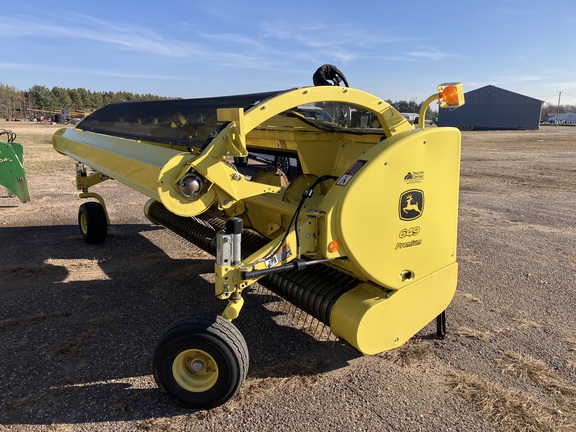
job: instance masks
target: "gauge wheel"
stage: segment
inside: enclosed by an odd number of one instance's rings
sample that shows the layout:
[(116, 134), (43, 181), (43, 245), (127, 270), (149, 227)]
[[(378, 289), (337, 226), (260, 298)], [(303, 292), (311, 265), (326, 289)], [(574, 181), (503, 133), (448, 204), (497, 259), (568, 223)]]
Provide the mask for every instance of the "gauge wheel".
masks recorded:
[(87, 243), (92, 244), (98, 244), (103, 242), (107, 235), (108, 226), (106, 213), (103, 206), (98, 202), (86, 202), (79, 207), (78, 218), (78, 222), (82, 236)]
[(247, 345), (240, 331), (231, 323), (220, 316), (196, 315), (176, 321), (168, 328), (160, 339), (153, 354), (153, 372), (156, 383), (172, 399), (179, 404), (189, 408), (206, 409), (222, 405), (237, 394), (247, 375), (249, 359)]

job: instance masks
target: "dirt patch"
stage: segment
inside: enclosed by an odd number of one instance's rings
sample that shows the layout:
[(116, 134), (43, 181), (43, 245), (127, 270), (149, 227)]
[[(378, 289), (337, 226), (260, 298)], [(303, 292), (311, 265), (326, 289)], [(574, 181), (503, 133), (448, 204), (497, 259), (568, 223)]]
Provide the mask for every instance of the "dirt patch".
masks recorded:
[(328, 331), (262, 288), (255, 287), (247, 296), (241, 317), (235, 322), (246, 338), (250, 352), (249, 376), (239, 396), (224, 406), (211, 411), (191, 411), (175, 406), (158, 390), (151, 375), (151, 353), (164, 328), (178, 318), (195, 313), (220, 314), (224, 305), (213, 297), (213, 258), (161, 228), (150, 224), (142, 214), (145, 197), (117, 183), (108, 181), (97, 187), (106, 200), (113, 225), (104, 245), (85, 245), (76, 224), (79, 200), (74, 185), (74, 162), (52, 150), (50, 138), (58, 126), (2, 122), (0, 127), (15, 131), (25, 148), (25, 161), (32, 201), (24, 205), (0, 190), (0, 272), (2, 301), (0, 305), (0, 430), (125, 430), (129, 431), (156, 430), (462, 430), (473, 431), (514, 430), (572, 430), (576, 424), (576, 321), (574, 317), (576, 270), (576, 128), (553, 128), (524, 132), (463, 132), (459, 233), (459, 291), (447, 312), (448, 336), (443, 340), (434, 340), (435, 324), (430, 324), (400, 349), (372, 357), (358, 355), (354, 350), (329, 335)]

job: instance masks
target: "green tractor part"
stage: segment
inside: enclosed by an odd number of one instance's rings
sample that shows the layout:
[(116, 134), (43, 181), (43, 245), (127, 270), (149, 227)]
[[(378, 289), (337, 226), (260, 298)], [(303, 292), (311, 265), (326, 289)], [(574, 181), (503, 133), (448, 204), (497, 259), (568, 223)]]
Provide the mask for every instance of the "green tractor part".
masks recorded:
[(0, 142), (0, 184), (8, 189), (8, 191), (16, 195), (24, 203), (30, 200), (29, 192), (23, 165), (23, 145), (13, 142), (17, 135), (10, 131), (4, 130), (0, 130), (0, 138), (4, 135), (8, 137), (6, 142)]

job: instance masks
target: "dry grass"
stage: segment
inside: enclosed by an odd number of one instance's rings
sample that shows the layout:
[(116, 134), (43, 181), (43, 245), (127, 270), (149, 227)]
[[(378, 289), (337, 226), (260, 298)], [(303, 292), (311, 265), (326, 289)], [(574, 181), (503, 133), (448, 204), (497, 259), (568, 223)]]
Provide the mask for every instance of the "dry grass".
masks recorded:
[(475, 303), (482, 303), (482, 300), (479, 298), (469, 293), (457, 291), (456, 293), (456, 297), (460, 297), (468, 300)]
[(537, 329), (542, 328), (540, 324), (534, 321), (528, 319), (522, 318), (511, 318), (511, 321), (516, 324), (514, 326), (501, 328), (495, 331), (497, 333), (508, 333), (519, 330), (528, 329)]
[(251, 404), (281, 388), (298, 388), (313, 387), (320, 381), (320, 377), (312, 375), (299, 375), (301, 376), (283, 377), (249, 378), (244, 384), (240, 396), (233, 401), (238, 403), (238, 407), (245, 404)]
[(195, 413), (194, 415), (199, 421), (208, 422), (221, 418), (222, 415), (230, 415), (236, 411), (241, 410), (243, 406), (254, 405), (263, 399), (269, 396), (276, 391), (283, 389), (309, 388), (318, 384), (324, 378), (301, 363), (296, 363), (278, 365), (259, 369), (250, 377), (245, 381), (239, 394), (225, 405), (208, 410), (202, 410)]
[(55, 396), (62, 397), (68, 397), (74, 394), (74, 393), (77, 389), (73, 382), (68, 382), (64, 384), (64, 385), (52, 388), (53, 393)]
[(570, 351), (576, 351), (576, 340), (574, 339), (566, 339), (566, 341), (572, 345), (570, 349)]
[(120, 414), (127, 414), (132, 412), (134, 408), (130, 399), (123, 396), (115, 395), (112, 401), (112, 406), (114, 411)]
[(528, 319), (522, 318), (512, 318), (511, 320), (516, 323), (515, 329), (525, 329), (530, 328), (537, 329), (542, 328), (540, 324), (534, 321)]
[(457, 335), (466, 337), (483, 341), (486, 341), (492, 337), (492, 333), (473, 329), (466, 327), (460, 327), (454, 331)]
[(478, 414), (492, 421), (497, 428), (502, 431), (566, 431), (573, 430), (571, 420), (560, 409), (538, 400), (524, 392), (508, 389), (499, 384), (484, 379), (474, 374), (462, 372), (450, 374), (448, 384), (458, 395), (475, 406)]
[(88, 325), (87, 329), (76, 337), (70, 340), (57, 343), (52, 350), (52, 356), (55, 357), (70, 361), (80, 359), (85, 353), (87, 344), (92, 340), (98, 336), (103, 329), (110, 328), (114, 325), (115, 320), (104, 317), (97, 319), (88, 321)]
[(293, 363), (287, 363), (258, 369), (246, 382), (242, 389), (240, 400), (246, 402), (260, 398), (264, 394), (268, 394), (281, 387), (313, 387), (321, 381), (322, 377), (314, 370), (300, 363), (295, 362)]
[(576, 387), (567, 384), (549, 367), (542, 361), (527, 355), (523, 355), (512, 351), (506, 351), (497, 361), (503, 371), (517, 377), (525, 379), (530, 379), (542, 388), (554, 394), (558, 394), (569, 397), (576, 397)]
[(141, 421), (136, 424), (136, 428), (140, 430), (157, 432), (166, 431), (172, 431), (179, 430), (179, 426), (181, 422), (179, 417), (170, 418), (168, 417), (160, 418), (154, 418)]
[(5, 402), (4, 406), (7, 411), (19, 411), (26, 410), (39, 403), (45, 395), (39, 394), (37, 395), (31, 395), (9, 400)]
[(33, 277), (45, 271), (46, 271), (46, 266), (42, 264), (40, 265), (17, 266), (4, 269), (0, 271), (0, 277), (8, 276), (29, 277)]
[(576, 362), (574, 361), (568, 361), (566, 365), (568, 369), (572, 370), (572, 371), (576, 372)]
[(75, 360), (81, 358), (85, 352), (85, 345), (97, 335), (96, 331), (89, 329), (71, 340), (60, 342), (55, 345), (52, 350), (52, 357), (55, 357), (67, 360)]
[(0, 323), (0, 334), (5, 332), (10, 331), (17, 329), (28, 327), (44, 322), (44, 321), (62, 318), (70, 316), (70, 313), (66, 312), (60, 312), (58, 313), (49, 313), (51, 314), (42, 313), (38, 315), (25, 317), (6, 320)]
[(432, 345), (425, 340), (411, 339), (402, 346), (396, 349), (384, 352), (378, 355), (384, 358), (403, 367), (408, 367), (414, 364), (422, 362), (433, 356), (434, 351)]
[[(17, 124), (8, 125), (6, 124), (5, 128), (14, 130), (17, 134), (16, 142), (25, 144), (24, 163), (25, 169), (27, 173), (36, 172), (52, 172), (57, 171), (65, 167), (71, 170), (70, 159), (54, 151), (51, 140), (52, 134), (62, 127), (57, 125), (39, 124)], [(27, 156), (33, 154), (46, 154), (51, 156), (47, 158), (42, 157), (38, 158)]]
[[(8, 411), (28, 411), (33, 407), (42, 403), (47, 400), (51, 400), (58, 397), (70, 397), (74, 391), (74, 387), (70, 384), (66, 384), (66, 385), (35, 394), (20, 397), (5, 401), (4, 408)], [(48, 428), (59, 426), (58, 424), (52, 424)], [(52, 430), (62, 430), (60, 429), (49, 429)]]
[(69, 424), (63, 424), (53, 423), (47, 427), (47, 430), (53, 432), (68, 432), (73, 430), (73, 426)]

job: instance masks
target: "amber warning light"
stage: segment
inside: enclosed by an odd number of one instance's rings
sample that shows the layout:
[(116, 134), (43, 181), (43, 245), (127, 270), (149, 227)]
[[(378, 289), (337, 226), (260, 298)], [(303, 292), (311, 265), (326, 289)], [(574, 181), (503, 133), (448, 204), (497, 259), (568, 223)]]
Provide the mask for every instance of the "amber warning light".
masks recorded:
[(440, 108), (448, 108), (453, 109), (457, 108), (461, 106), (465, 103), (462, 83), (446, 83), (438, 86), (438, 93), (439, 101)]
[(328, 246), (328, 251), (332, 253), (337, 252), (339, 249), (339, 242), (336, 240), (334, 240), (330, 242)]

